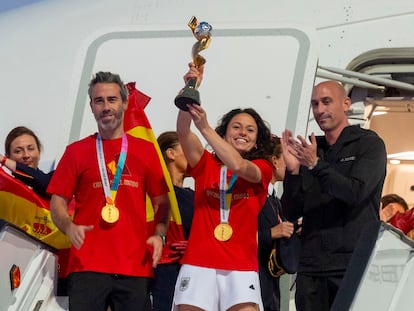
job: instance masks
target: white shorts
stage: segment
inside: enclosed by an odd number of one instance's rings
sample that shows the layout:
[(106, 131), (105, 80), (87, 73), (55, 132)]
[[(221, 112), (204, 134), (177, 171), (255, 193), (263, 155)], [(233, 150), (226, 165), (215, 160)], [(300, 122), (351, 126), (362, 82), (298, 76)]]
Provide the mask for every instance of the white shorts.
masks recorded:
[(204, 310), (212, 311), (227, 310), (234, 305), (242, 303), (256, 303), (261, 311), (263, 310), (259, 278), (257, 272), (253, 271), (241, 271), (221, 270), (189, 265), (183, 265), (180, 270), (176, 283), (172, 311), (177, 310), (177, 306), (183, 304), (195, 306)]

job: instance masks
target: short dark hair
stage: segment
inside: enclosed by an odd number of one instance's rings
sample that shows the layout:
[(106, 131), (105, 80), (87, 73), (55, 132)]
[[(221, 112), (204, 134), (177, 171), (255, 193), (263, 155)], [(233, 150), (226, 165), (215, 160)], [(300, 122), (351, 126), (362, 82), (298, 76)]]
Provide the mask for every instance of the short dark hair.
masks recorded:
[(271, 136), (271, 141), (273, 148), (273, 152), (271, 156), (276, 156), (277, 159), (281, 159), (280, 158), (282, 154), (282, 150), (280, 138), (277, 135), (273, 134)]
[(166, 160), (166, 150), (170, 148), (173, 148), (179, 144), (178, 136), (176, 132), (174, 131), (167, 131), (160, 134), (157, 139), (158, 144), (165, 160)]
[(10, 156), (11, 150), (11, 144), (16, 138), (26, 134), (32, 136), (35, 140), (37, 147), (41, 152), (42, 148), (42, 145), (39, 139), (35, 133), (30, 129), (24, 126), (18, 126), (14, 128), (8, 133), (8, 134), (5, 141), (5, 154), (6, 156)]
[(386, 207), (388, 204), (393, 203), (397, 203), (401, 205), (406, 212), (409, 209), (408, 206), (407, 202), (400, 196), (396, 194), (388, 194), (384, 196), (381, 199), (382, 208)]
[(258, 129), (257, 140), (256, 142), (257, 148), (255, 148), (243, 155), (243, 158), (250, 160), (262, 158), (263, 159), (268, 159), (272, 154), (271, 133), (269, 128), (258, 113), (252, 108), (247, 108), (243, 109), (237, 108), (230, 111), (221, 118), (218, 125), (215, 130), (221, 137), (225, 136), (228, 126), (233, 117), (239, 114), (244, 113), (249, 114), (255, 121)]
[(91, 100), (92, 98), (92, 93), (94, 86), (98, 83), (113, 83), (117, 84), (120, 88), (120, 92), (121, 98), (123, 102), (127, 101), (128, 97), (128, 91), (126, 87), (118, 74), (115, 74), (110, 72), (106, 72), (100, 71), (101, 72), (97, 72), (91, 80), (89, 84), (88, 94)]

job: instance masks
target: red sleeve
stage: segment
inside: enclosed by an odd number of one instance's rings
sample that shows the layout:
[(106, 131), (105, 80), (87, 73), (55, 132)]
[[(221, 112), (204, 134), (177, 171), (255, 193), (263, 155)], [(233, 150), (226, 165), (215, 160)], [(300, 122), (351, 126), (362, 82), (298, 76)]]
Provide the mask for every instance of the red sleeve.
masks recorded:
[(72, 198), (75, 190), (76, 180), (76, 173), (75, 162), (76, 155), (72, 154), (72, 150), (69, 145), (65, 151), (61, 159), (58, 164), (47, 189), (47, 193), (51, 195), (56, 194), (62, 196), (66, 198)]
[(266, 160), (262, 159), (258, 159), (251, 161), (258, 166), (261, 171), (262, 175), (262, 184), (264, 188), (267, 192), (268, 186), (272, 178), (272, 167), (270, 162)]

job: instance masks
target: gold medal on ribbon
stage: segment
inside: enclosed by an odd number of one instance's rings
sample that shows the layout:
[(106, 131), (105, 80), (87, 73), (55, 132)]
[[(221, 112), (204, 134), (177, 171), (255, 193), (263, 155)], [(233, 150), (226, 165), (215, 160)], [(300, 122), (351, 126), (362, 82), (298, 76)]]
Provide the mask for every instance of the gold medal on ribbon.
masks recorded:
[(108, 223), (115, 223), (119, 218), (119, 211), (117, 207), (113, 204), (108, 204), (108, 203), (102, 208), (101, 213), (101, 215), (102, 219)]
[(231, 226), (227, 223), (219, 223), (214, 230), (214, 235), (217, 240), (222, 241), (228, 241), (231, 237), (233, 233), (233, 230)]

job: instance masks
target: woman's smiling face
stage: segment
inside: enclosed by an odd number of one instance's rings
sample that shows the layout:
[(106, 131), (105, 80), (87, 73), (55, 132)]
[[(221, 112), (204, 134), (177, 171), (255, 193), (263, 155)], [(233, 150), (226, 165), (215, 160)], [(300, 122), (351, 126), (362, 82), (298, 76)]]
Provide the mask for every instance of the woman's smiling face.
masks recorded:
[(9, 158), (17, 162), (19, 162), (33, 168), (38, 168), (39, 163), (40, 159), (40, 151), (38, 146), (34, 137), (28, 134), (24, 134), (17, 137), (11, 142), (10, 147), (10, 153)]
[(224, 139), (237, 150), (240, 154), (244, 154), (250, 151), (255, 148), (258, 134), (258, 130), (256, 122), (254, 118), (250, 115), (246, 113), (239, 113), (232, 118), (228, 125)]

